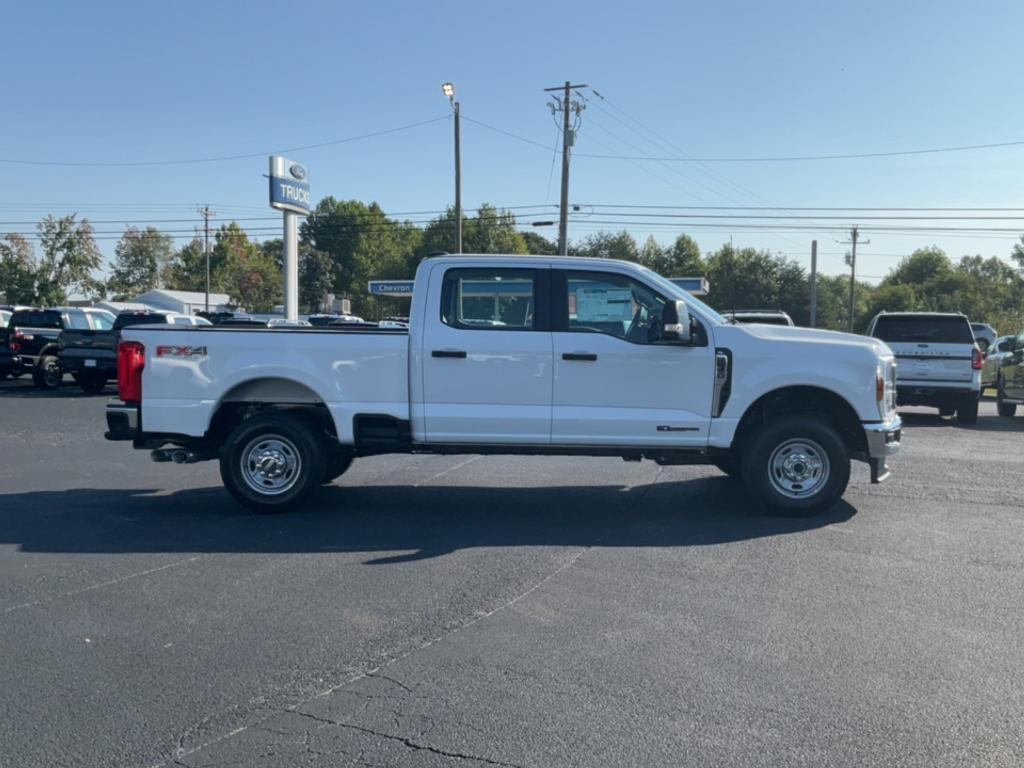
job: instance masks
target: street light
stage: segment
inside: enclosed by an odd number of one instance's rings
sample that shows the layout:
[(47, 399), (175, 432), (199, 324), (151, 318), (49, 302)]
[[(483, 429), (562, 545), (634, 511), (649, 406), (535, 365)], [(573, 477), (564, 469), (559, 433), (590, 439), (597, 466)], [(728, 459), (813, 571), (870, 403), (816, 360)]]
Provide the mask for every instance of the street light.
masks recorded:
[(455, 88), (451, 82), (447, 82), (442, 85), (442, 92), (449, 100), (454, 112), (455, 185), (455, 252), (462, 254), (462, 217), (461, 194), (461, 169), (460, 146), (460, 104), (455, 99)]

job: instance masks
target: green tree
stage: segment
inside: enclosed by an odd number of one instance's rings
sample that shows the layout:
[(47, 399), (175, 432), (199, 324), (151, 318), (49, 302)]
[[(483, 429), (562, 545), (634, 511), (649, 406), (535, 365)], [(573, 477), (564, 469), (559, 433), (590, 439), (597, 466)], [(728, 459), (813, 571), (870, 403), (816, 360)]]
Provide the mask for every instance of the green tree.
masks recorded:
[(233, 304), (244, 307), (253, 312), (269, 312), (283, 301), (283, 275), (280, 263), (251, 241), (243, 229), (235, 221), (220, 227), (215, 234), (215, 243), (211, 250), (211, 273), (217, 265), (217, 289), (229, 294)]
[(143, 231), (129, 225), (115, 247), (115, 259), (107, 286), (113, 295), (124, 297), (140, 294), (159, 287), (162, 275), (172, 258), (173, 252), (173, 241), (170, 235), (164, 234), (154, 227), (148, 226)]
[(7, 234), (0, 243), (0, 293), (4, 294), (7, 301), (13, 304), (33, 304), (38, 301), (37, 286), (38, 268), (31, 243), (19, 234)]
[(665, 277), (698, 277), (704, 275), (705, 267), (698, 244), (689, 236), (681, 233), (670, 247), (661, 248), (652, 237), (648, 238), (639, 254), (640, 263)]
[(572, 244), (569, 249), (570, 255), (595, 258), (609, 258), (637, 262), (639, 258), (639, 249), (635, 240), (626, 230), (617, 233), (599, 232), (588, 236), (578, 243)]
[[(484, 202), (476, 212), (476, 216), (470, 217), (463, 214), (463, 253), (505, 254), (525, 254), (530, 252), (522, 233), (518, 232), (515, 216), (510, 211), (498, 209)], [(455, 217), (453, 208), (448, 208), (446, 212), (429, 223), (424, 231), (419, 251), (422, 257), (434, 252), (454, 252)]]
[(535, 255), (557, 255), (558, 251), (557, 243), (552, 241), (536, 232), (530, 231), (526, 231), (519, 233), (526, 245), (528, 253)]
[(49, 305), (66, 303), (69, 293), (77, 293), (93, 298), (104, 296), (104, 285), (92, 275), (102, 265), (102, 257), (93, 237), (93, 229), (88, 220), (77, 221), (75, 213), (59, 218), (49, 215), (37, 225), (41, 255), (38, 272), (37, 291), (39, 301)]

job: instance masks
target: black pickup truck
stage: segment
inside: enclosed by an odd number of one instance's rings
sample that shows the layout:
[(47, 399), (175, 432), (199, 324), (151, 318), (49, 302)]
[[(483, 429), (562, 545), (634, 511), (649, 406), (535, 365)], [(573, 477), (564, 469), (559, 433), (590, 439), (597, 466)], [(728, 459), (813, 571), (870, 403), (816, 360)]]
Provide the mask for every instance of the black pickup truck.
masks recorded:
[(92, 394), (102, 391), (108, 382), (117, 378), (117, 348), (123, 328), (137, 325), (152, 324), (169, 324), (189, 326), (208, 323), (207, 321), (167, 311), (126, 311), (120, 313), (109, 327), (92, 329), (67, 329), (60, 334), (58, 350), (60, 367), (64, 371), (70, 373), (85, 392)]
[(105, 310), (93, 308), (74, 308), (58, 307), (47, 309), (20, 309), (13, 313), (7, 327), (7, 349), (13, 355), (12, 374), (31, 373), (34, 385), (41, 389), (51, 390), (59, 387), (64, 379), (58, 356), (59, 337), (65, 329), (92, 329), (113, 328), (113, 315)]

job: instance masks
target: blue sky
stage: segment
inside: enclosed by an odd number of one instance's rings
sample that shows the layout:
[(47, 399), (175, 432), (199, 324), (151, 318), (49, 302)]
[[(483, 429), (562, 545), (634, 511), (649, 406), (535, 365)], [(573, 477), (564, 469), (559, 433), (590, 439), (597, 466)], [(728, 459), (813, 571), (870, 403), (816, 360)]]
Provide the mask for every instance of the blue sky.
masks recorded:
[[(596, 0), (589, 3), (302, 3), (190, 3), (16, 4), (4, 10), (6, 75), (0, 83), (6, 118), (0, 123), (0, 159), (69, 162), (130, 162), (259, 153), (355, 136), (450, 115), (440, 83), (454, 81), (465, 116), (551, 147), (558, 138), (542, 89), (570, 79), (591, 84), (607, 101), (589, 92), (573, 163), (570, 201), (583, 207), (572, 219), (569, 235), (580, 238), (602, 227), (599, 205), (956, 206), (1020, 207), (1024, 147), (899, 157), (809, 162), (684, 164), (585, 158), (582, 153), (735, 157), (877, 152), (1024, 140), (1024, 103), (1019, 97), (1019, 37), (1024, 11), (1020, 2), (818, 2), (612, 3)], [(222, 219), (273, 216), (266, 204), (265, 157), (193, 164), (103, 168), (1, 164), (8, 179), (0, 196), (0, 221), (16, 222), (75, 211), (96, 220), (104, 252), (109, 255), (124, 220), (197, 219), (194, 208), (208, 202)], [(310, 167), (313, 194), (378, 201), (389, 212), (437, 211), (452, 201), (451, 123), (447, 119), (385, 136), (292, 153)], [(550, 151), (465, 121), (463, 127), (463, 199), (467, 208), (485, 201), (504, 206), (552, 205), (558, 201), (558, 168)], [(785, 252), (808, 262), (809, 240), (817, 236), (825, 273), (845, 270), (836, 231), (771, 232), (755, 221), (717, 220), (714, 227), (687, 228), (705, 250), (727, 241)], [(863, 275), (880, 275), (916, 246), (937, 244), (949, 252), (1007, 256), (1016, 236), (934, 232), (917, 235), (870, 233), (858, 264)], [(628, 227), (640, 240), (651, 232), (668, 242), (681, 227), (652, 227), (646, 215)], [(274, 218), (246, 223), (261, 236), (273, 234)], [(26, 231), (30, 226), (4, 222), (0, 230)], [(187, 233), (193, 222), (160, 225)], [(929, 222), (929, 226), (972, 225), (968, 222)], [(985, 223), (1014, 228), (1014, 220)]]

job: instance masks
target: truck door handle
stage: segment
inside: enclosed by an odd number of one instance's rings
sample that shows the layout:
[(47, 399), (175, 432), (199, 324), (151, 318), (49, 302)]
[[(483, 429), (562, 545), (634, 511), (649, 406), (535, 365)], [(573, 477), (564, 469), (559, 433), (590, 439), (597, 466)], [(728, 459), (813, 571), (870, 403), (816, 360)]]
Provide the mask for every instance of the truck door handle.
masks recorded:
[(568, 361), (596, 361), (599, 357), (595, 354), (591, 353), (562, 353), (562, 359)]
[(460, 350), (433, 350), (431, 354), (435, 358), (458, 358), (463, 359), (467, 357), (467, 352)]

